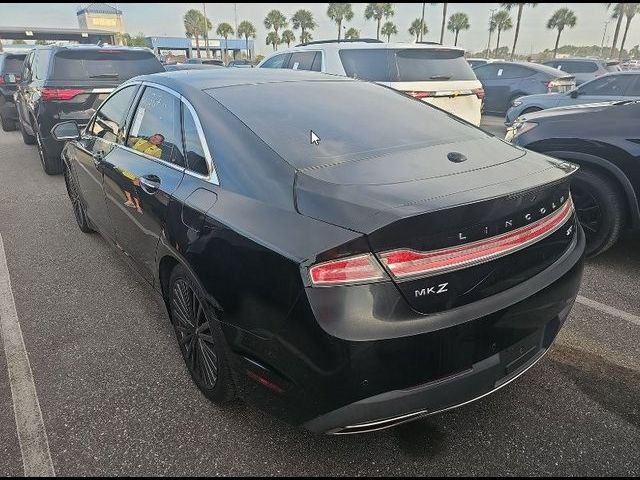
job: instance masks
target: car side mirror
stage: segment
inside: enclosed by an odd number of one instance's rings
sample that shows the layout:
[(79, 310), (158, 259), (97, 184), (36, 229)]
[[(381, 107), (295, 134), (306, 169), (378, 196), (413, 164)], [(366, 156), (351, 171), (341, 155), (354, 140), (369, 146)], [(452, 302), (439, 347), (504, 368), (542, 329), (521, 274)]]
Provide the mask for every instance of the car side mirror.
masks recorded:
[(576, 97), (577, 99), (580, 94), (579, 89), (575, 89), (570, 92), (570, 97), (575, 99)]
[(78, 125), (75, 121), (67, 121), (56, 124), (52, 129), (51, 133), (56, 141), (63, 141), (76, 140), (80, 138), (81, 134)]

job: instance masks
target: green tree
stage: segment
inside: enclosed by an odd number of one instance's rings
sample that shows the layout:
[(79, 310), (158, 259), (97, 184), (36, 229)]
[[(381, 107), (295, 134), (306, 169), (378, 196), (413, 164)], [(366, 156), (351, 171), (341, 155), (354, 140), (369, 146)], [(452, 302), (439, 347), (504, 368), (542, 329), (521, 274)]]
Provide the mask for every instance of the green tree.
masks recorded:
[(48, 44), (48, 42), (44, 40), (36, 40), (35, 43), (35, 45), (41, 45), (43, 46)]
[(451, 15), (448, 22), (447, 29), (455, 34), (454, 46), (457, 46), (458, 37), (461, 30), (468, 30), (470, 27), (469, 19), (468, 15), (464, 13), (459, 12)]
[(637, 13), (638, 14), (640, 11), (640, 3), (626, 3), (624, 5), (623, 12), (626, 17), (626, 24), (625, 29), (620, 47), (619, 59), (622, 59), (622, 54), (627, 37), (628, 32), (631, 22)]
[(217, 36), (221, 36), (225, 39), (224, 58), (225, 62), (227, 57), (227, 41), (229, 36), (235, 34), (233, 27), (228, 23), (224, 22), (220, 23), (216, 31)]
[(199, 11), (195, 9), (190, 9), (185, 13), (183, 20), (186, 36), (189, 38), (195, 38), (196, 42), (197, 56), (199, 58), (201, 57), (200, 50), (199, 37), (205, 34), (205, 23), (207, 30), (212, 30), (212, 24), (209, 19), (205, 19), (204, 15)]
[(350, 39), (355, 40), (360, 38), (360, 32), (356, 29), (352, 27), (346, 31), (345, 35), (345, 39)]
[(25, 40), (17, 39), (12, 42), (13, 45), (22, 45), (26, 44), (26, 42)]
[(237, 36), (240, 38), (244, 37), (246, 43), (247, 57), (251, 59), (251, 55), (248, 42), (249, 38), (256, 38), (256, 29), (254, 25), (250, 21), (244, 20), (238, 26)]
[(518, 9), (516, 28), (512, 50), (510, 59), (513, 60), (515, 53), (516, 48), (521, 24), (523, 11), (525, 6), (529, 5), (533, 8), (537, 6), (537, 3), (502, 3), (501, 6), (509, 11), (513, 8), (517, 7)]
[(286, 43), (288, 48), (290, 47), (290, 43), (295, 41), (296, 38), (294, 32), (291, 30), (287, 29), (282, 32), (282, 37), (281, 39), (283, 43)]
[(507, 31), (513, 28), (511, 17), (508, 11), (503, 9), (504, 10), (500, 10), (495, 14), (490, 22), (490, 28), (492, 28), (498, 32), (497, 36), (497, 40), (495, 54), (496, 58), (502, 58), (499, 56), (500, 48), (500, 39), (502, 31)]
[(300, 37), (302, 42), (305, 43), (311, 40), (311, 36), (309, 33), (314, 30), (317, 25), (314, 19), (311, 11), (302, 9), (294, 13), (291, 19), (293, 29), (296, 30), (300, 29), (301, 31)]
[(116, 40), (117, 45), (129, 46), (131, 41), (131, 35), (127, 33), (121, 33), (119, 32), (115, 34)]
[(422, 33), (421, 30), (422, 18), (416, 18), (411, 24), (409, 30), (408, 30), (411, 35), (415, 35), (416, 37), (416, 42), (420, 41), (420, 36), (425, 34), (428, 33), (428, 29), (426, 24), (422, 25)]
[(273, 47), (274, 51), (277, 50), (277, 45), (281, 43), (281, 40), (277, 33), (274, 30), (273, 32), (269, 32), (266, 38), (266, 43), (267, 45), (271, 45)]
[(387, 43), (391, 42), (390, 41), (390, 37), (393, 35), (397, 35), (398, 32), (397, 27), (393, 22), (389, 21), (388, 21), (382, 26), (381, 31), (382, 35), (387, 37)]
[(393, 16), (395, 12), (394, 12), (392, 3), (370, 3), (366, 5), (365, 14), (365, 18), (368, 20), (375, 19), (377, 22), (377, 33), (376, 37), (379, 41), (381, 26), (381, 22), (383, 18), (387, 19)]
[(328, 17), (338, 25), (338, 35), (337, 39), (340, 40), (341, 36), (342, 21), (351, 21), (354, 15), (351, 3), (329, 3), (329, 8), (328, 6), (327, 13)]
[(625, 4), (621, 3), (613, 4), (615, 3), (605, 3), (607, 10), (613, 6), (613, 10), (611, 16), (612, 19), (617, 19), (613, 42), (609, 55), (610, 59), (614, 57), (616, 47), (619, 36), (620, 29), (623, 21), (624, 15), (623, 9)]
[(557, 29), (558, 31), (554, 51), (553, 58), (556, 58), (561, 34), (566, 27), (572, 28), (576, 25), (577, 19), (575, 13), (571, 10), (567, 8), (561, 8), (554, 13), (547, 23), (547, 29)]
[[(448, 3), (443, 3), (443, 10), (441, 27), (440, 44), (442, 44), (444, 40), (444, 36), (446, 20), (447, 17)], [(431, 3), (431, 5), (437, 5), (437, 3)]]
[(638, 59), (640, 56), (640, 45), (635, 45), (629, 52), (629, 56), (635, 59)]
[(277, 50), (277, 46), (280, 42), (280, 38), (278, 34), (278, 31), (284, 28), (289, 24), (285, 16), (278, 10), (273, 9), (267, 15), (264, 20), (264, 24), (267, 29), (273, 28), (275, 36), (271, 36), (272, 40), (278, 39), (276, 43), (267, 41), (267, 45), (274, 45), (274, 49)]

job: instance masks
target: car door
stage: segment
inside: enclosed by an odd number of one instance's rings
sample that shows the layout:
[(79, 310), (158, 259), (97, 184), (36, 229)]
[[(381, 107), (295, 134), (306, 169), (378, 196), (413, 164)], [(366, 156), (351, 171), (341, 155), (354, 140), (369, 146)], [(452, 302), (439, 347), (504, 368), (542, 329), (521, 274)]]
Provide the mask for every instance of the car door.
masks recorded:
[(635, 81), (636, 75), (619, 74), (621, 75), (615, 75), (603, 76), (582, 85), (577, 89), (578, 93), (578, 97), (573, 100), (572, 104), (580, 104), (604, 102), (627, 99), (628, 92)]
[(77, 160), (71, 164), (85, 204), (86, 212), (93, 224), (111, 238), (115, 238), (115, 233), (107, 212), (103, 187), (103, 179), (104, 167), (109, 158), (114, 152), (117, 145), (123, 145), (126, 133), (127, 119), (139, 85), (135, 84), (122, 88), (109, 97), (98, 110), (79, 140), (72, 142), (69, 146), (73, 151), (71, 157)]
[(483, 86), (485, 92), (484, 105), (484, 111), (496, 111), (499, 103), (499, 93), (500, 93), (498, 81), (498, 72), (502, 69), (502, 64), (488, 64), (486, 65), (480, 66), (474, 69), (476, 76)]
[(116, 243), (133, 261), (134, 266), (147, 281), (153, 283), (155, 268), (155, 252), (167, 216), (167, 212), (172, 195), (183, 179), (185, 163), (182, 138), (180, 96), (165, 87), (145, 85), (132, 118), (125, 144), (104, 159), (104, 188), (108, 212), (115, 231)]

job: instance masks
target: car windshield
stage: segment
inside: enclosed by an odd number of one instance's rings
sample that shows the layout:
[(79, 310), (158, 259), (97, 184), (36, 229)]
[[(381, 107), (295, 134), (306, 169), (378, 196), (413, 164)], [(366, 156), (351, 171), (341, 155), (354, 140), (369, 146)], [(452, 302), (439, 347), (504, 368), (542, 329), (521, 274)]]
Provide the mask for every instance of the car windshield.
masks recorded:
[(97, 80), (116, 80), (122, 82), (135, 76), (165, 71), (159, 61), (151, 52), (144, 51), (109, 49), (69, 49), (58, 52), (55, 56), (53, 73), (51, 77), (52, 80), (86, 80), (90, 79)]
[(339, 52), (346, 74), (351, 77), (369, 81), (388, 82), (433, 81), (460, 80), (476, 80), (475, 74), (465, 58), (462, 50), (443, 48), (435, 48), (377, 49), (344, 49)]
[(2, 73), (7, 73), (11, 74), (20, 73), (22, 69), (25, 57), (26, 56), (7, 56), (2, 64)]
[[(361, 160), (373, 156), (383, 156), (390, 152), (458, 141), (467, 141), (482, 137), (486, 134), (425, 103), (403, 95), (391, 89), (368, 83), (343, 81), (283, 82), (236, 86), (206, 90), (209, 94), (233, 113), (284, 159), (297, 168), (309, 168), (336, 162)], [(318, 145), (312, 144), (313, 135), (319, 138)]]

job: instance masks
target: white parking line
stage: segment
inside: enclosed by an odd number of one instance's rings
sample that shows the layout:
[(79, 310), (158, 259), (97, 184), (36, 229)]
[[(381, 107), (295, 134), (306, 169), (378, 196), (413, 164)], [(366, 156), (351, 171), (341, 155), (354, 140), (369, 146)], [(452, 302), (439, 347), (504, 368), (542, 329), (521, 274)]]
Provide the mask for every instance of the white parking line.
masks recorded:
[(0, 336), (2, 340), (7, 363), (15, 418), (18, 436), (22, 457), (25, 476), (55, 476), (47, 436), (37, 395), (32, 372), (19, 323), (14, 301), (2, 238), (0, 234)]
[(578, 295), (576, 302), (584, 305), (601, 312), (618, 318), (627, 321), (636, 325), (640, 326), (640, 316), (637, 316), (610, 306), (582, 296)]

